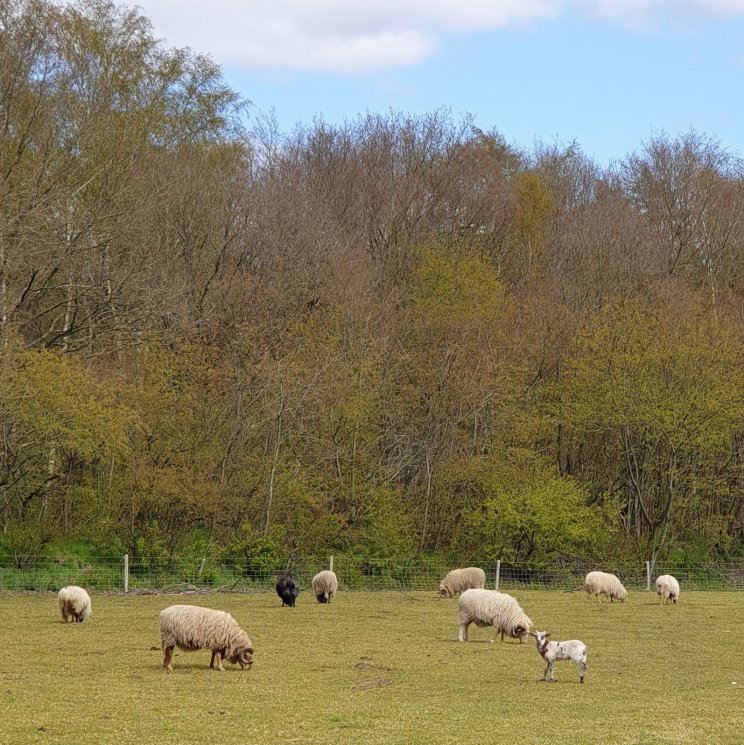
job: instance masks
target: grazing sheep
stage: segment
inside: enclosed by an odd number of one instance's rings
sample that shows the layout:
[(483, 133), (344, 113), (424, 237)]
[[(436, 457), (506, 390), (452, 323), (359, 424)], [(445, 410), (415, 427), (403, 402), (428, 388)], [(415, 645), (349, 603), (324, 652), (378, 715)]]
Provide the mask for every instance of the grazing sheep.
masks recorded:
[(596, 596), (599, 602), (601, 602), (601, 596), (606, 595), (613, 603), (616, 598), (623, 602), (627, 596), (627, 591), (617, 577), (612, 574), (599, 571), (591, 571), (586, 576), (583, 588), (589, 597)]
[(312, 580), (312, 585), (313, 591), (319, 603), (329, 603), (336, 593), (338, 588), (338, 580), (336, 574), (330, 570), (324, 570), (315, 575)]
[(666, 604), (669, 600), (676, 605), (680, 592), (679, 582), (672, 576), (667, 574), (659, 576), (656, 580), (656, 592), (660, 599), (660, 604)]
[(290, 607), (295, 607), (295, 602), (300, 590), (295, 576), (290, 573), (280, 575), (276, 583), (276, 592), (282, 600), (282, 608), (286, 605)]
[(219, 671), (225, 671), (221, 661), (223, 657), (233, 664), (240, 664), (242, 669), (250, 669), (253, 661), (253, 646), (250, 639), (229, 613), (202, 607), (183, 605), (172, 605), (161, 611), (159, 618), (161, 641), (164, 654), (163, 668), (172, 669), (171, 660), (175, 645), (183, 651), (194, 651), (202, 649), (210, 649), (212, 653), (210, 668), (214, 668), (215, 658)]
[(485, 587), (486, 576), (484, 571), (476, 566), (451, 570), (440, 583), (439, 588), (439, 593), (441, 597), (449, 598), (468, 589), (481, 589)]
[(542, 680), (546, 680), (546, 676), (550, 673), (549, 682), (555, 682), (553, 669), (555, 660), (574, 660), (579, 666), (579, 682), (583, 684), (586, 670), (587, 648), (585, 644), (579, 640), (562, 641), (562, 642), (549, 641), (550, 633), (542, 631), (531, 632), (535, 638), (538, 651), (542, 657), (547, 663)]
[(64, 587), (58, 592), (58, 602), (63, 621), (82, 622), (92, 614), (91, 600), (89, 595), (86, 590), (78, 586), (73, 585)]
[(522, 644), (527, 640), (529, 630), (532, 626), (532, 622), (513, 597), (505, 593), (483, 589), (468, 589), (461, 594), (459, 600), (459, 627), (458, 638), (460, 642), (468, 641), (468, 629), (470, 624), (474, 623), (478, 626), (493, 626), (496, 632), (494, 637), (489, 641), (494, 642), (500, 631), (502, 642), (505, 634), (513, 638), (518, 638)]

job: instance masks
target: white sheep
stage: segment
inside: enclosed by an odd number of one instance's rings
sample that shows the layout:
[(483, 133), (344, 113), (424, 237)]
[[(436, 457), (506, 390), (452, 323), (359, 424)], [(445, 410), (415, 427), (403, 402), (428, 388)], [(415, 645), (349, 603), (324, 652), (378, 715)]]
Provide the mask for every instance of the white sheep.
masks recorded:
[(531, 632), (535, 638), (538, 651), (542, 657), (547, 663), (542, 680), (546, 680), (549, 672), (549, 682), (555, 682), (553, 669), (556, 660), (574, 660), (579, 666), (579, 682), (583, 684), (586, 670), (587, 648), (581, 640), (560, 641), (562, 642), (549, 641), (550, 633), (543, 631), (537, 632)]
[(502, 642), (505, 634), (513, 638), (518, 638), (522, 644), (527, 640), (529, 630), (532, 626), (532, 622), (512, 596), (492, 590), (480, 589), (467, 589), (460, 595), (458, 616), (459, 622), (458, 638), (460, 642), (468, 641), (468, 627), (472, 622), (481, 627), (490, 626), (494, 627), (496, 633), (490, 641), (493, 642), (500, 633)]
[(171, 660), (175, 645), (183, 651), (194, 651), (208, 648), (212, 653), (210, 668), (214, 668), (215, 658), (219, 670), (223, 672), (222, 657), (234, 664), (240, 664), (242, 669), (250, 669), (253, 661), (253, 646), (250, 639), (229, 613), (204, 607), (181, 605), (173, 605), (164, 609), (159, 615), (161, 641), (164, 654), (163, 668), (172, 669)]
[(468, 589), (477, 589), (485, 587), (486, 577), (485, 572), (481, 569), (477, 567), (469, 567), (451, 570), (440, 583), (439, 588), (439, 593), (441, 597), (449, 598)]
[(596, 596), (599, 602), (601, 602), (601, 596), (606, 595), (613, 603), (615, 598), (624, 602), (628, 593), (618, 578), (613, 574), (597, 571), (593, 571), (586, 574), (583, 590), (587, 593), (588, 597)]
[(338, 580), (336, 574), (330, 570), (324, 570), (315, 575), (312, 580), (312, 587), (318, 603), (329, 603), (336, 593), (338, 588)]
[(666, 604), (670, 600), (675, 605), (677, 601), (680, 593), (680, 587), (678, 581), (671, 575), (666, 574), (659, 576), (656, 580), (656, 592), (660, 599), (660, 604)]
[(84, 588), (72, 585), (61, 588), (58, 594), (58, 602), (63, 621), (82, 622), (92, 614), (92, 608), (90, 596)]

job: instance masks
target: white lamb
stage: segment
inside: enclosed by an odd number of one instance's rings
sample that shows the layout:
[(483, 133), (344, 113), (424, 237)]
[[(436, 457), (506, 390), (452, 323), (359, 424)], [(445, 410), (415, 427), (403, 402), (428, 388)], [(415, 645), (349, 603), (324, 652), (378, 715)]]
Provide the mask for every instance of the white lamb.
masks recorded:
[(617, 577), (613, 574), (597, 571), (591, 571), (586, 576), (583, 588), (589, 597), (596, 596), (599, 602), (601, 602), (601, 596), (606, 595), (613, 603), (615, 598), (623, 602), (627, 597), (627, 591)]
[(660, 599), (660, 604), (665, 604), (671, 601), (675, 605), (680, 593), (680, 587), (678, 581), (673, 576), (666, 574), (658, 577), (656, 581), (656, 592)]
[(556, 660), (574, 660), (579, 666), (579, 682), (583, 683), (586, 670), (587, 648), (581, 640), (560, 641), (562, 642), (549, 641), (550, 633), (543, 631), (537, 632), (531, 632), (535, 638), (538, 651), (542, 657), (547, 663), (542, 680), (546, 680), (549, 672), (549, 682), (555, 682), (553, 669)]
[(493, 626), (496, 633), (490, 641), (494, 642), (500, 631), (502, 642), (505, 634), (513, 638), (518, 638), (522, 644), (527, 640), (529, 630), (532, 626), (532, 622), (519, 605), (515, 598), (505, 593), (483, 589), (468, 589), (461, 594), (459, 600), (459, 627), (458, 638), (460, 642), (468, 641), (468, 629), (470, 624), (475, 623), (478, 627)]
[(74, 622), (82, 622), (92, 614), (92, 609), (90, 596), (84, 588), (72, 585), (61, 588), (58, 594), (58, 603), (63, 621), (66, 622), (70, 619)]
[(439, 588), (439, 593), (441, 597), (451, 598), (467, 589), (480, 588), (485, 588), (486, 577), (485, 573), (481, 568), (475, 567), (468, 567), (451, 570), (440, 583)]

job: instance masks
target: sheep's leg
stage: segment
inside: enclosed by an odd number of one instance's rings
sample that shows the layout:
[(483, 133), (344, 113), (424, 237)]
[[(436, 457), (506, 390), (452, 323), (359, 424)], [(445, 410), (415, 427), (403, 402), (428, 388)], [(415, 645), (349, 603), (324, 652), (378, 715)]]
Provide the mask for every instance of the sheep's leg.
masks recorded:
[(469, 624), (460, 624), (458, 634), (458, 639), (460, 642), (464, 642), (468, 641), (468, 630)]
[(579, 682), (583, 684), (586, 670), (586, 665), (585, 663), (580, 661), (578, 664), (579, 668)]
[(164, 654), (163, 667), (167, 670), (172, 670), (171, 660), (174, 648), (174, 645), (172, 645), (164, 648)]
[(550, 674), (549, 681), (551, 683), (555, 682), (554, 677), (554, 665), (553, 661), (552, 661), (548, 663), (548, 669)]
[(214, 669), (214, 662), (216, 654), (216, 652), (212, 650), (210, 664), (210, 669)]
[(221, 653), (218, 649), (217, 651), (213, 652), (213, 656), (216, 657), (217, 662), (218, 670), (224, 672), (225, 670), (222, 664), (222, 657)]
[(542, 680), (544, 681), (547, 679), (548, 673), (550, 670), (551, 666), (550, 662), (548, 662), (544, 671), (543, 677)]

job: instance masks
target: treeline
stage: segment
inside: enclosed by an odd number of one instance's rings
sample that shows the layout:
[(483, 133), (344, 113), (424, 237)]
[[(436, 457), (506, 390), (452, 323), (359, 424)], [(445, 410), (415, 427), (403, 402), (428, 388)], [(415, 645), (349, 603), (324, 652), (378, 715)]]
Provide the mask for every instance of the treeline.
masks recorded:
[(658, 135), (609, 167), (598, 166), (575, 145), (539, 145), (526, 152), (442, 109), (425, 116), (371, 113), (339, 126), (317, 120), (287, 133), (228, 88), (211, 59), (163, 46), (138, 11), (96, 0), (61, 7), (46, 0), (0, 0), (0, 551), (21, 557), (83, 539), (91, 550), (142, 555), (234, 553), (249, 558), (345, 551), (367, 556), (407, 557), (432, 551), (449, 557), (540, 561), (662, 555), (681, 550), (707, 557), (741, 553), (744, 542), (744, 214), (744, 170), (738, 157), (704, 134)]

